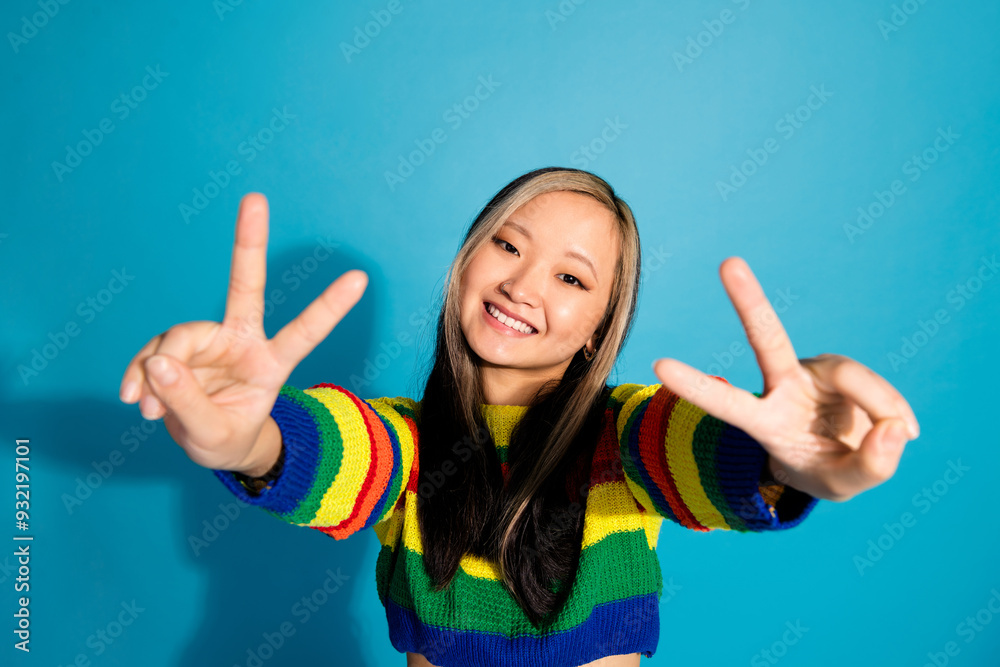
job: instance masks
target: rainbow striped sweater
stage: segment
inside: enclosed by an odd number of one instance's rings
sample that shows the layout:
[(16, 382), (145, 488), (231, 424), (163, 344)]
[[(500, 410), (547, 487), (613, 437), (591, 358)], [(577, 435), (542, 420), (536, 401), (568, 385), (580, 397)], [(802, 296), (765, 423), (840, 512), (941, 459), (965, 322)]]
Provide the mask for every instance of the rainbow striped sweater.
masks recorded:
[[(448, 589), (434, 592), (422, 563), (423, 548), (416, 515), (420, 402), (405, 397), (362, 399), (340, 386), (325, 383), (303, 390), (284, 385), (271, 413), (282, 433), (286, 457), (280, 478), (255, 496), (228, 470), (214, 473), (235, 495), (286, 522), (315, 529), (339, 540), (372, 527), (381, 545), (376, 566), (376, 589), (386, 612), (391, 643), (398, 651), (419, 653), (439, 667), (518, 665), (544, 667), (574, 667), (610, 655), (637, 653), (652, 657), (659, 638), (659, 600), (663, 589), (660, 564), (655, 550), (663, 518), (694, 530), (768, 531), (793, 527), (808, 515), (818, 499), (790, 487), (761, 483), (768, 453), (742, 430), (718, 420), (660, 385), (622, 384), (613, 388), (590, 470), (579, 570), (570, 595), (556, 621), (543, 632), (537, 631), (500, 583), (497, 563), (466, 553)], [(506, 450), (512, 429), (527, 407), (483, 404), (482, 409), (506, 475)]]

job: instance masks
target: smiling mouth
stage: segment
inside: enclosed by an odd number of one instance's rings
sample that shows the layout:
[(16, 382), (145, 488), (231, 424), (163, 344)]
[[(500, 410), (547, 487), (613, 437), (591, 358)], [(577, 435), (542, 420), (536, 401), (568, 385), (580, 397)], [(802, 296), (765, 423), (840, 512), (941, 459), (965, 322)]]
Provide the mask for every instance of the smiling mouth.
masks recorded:
[(520, 333), (529, 334), (536, 334), (538, 330), (525, 323), (505, 315), (494, 305), (488, 302), (484, 302), (484, 308), (488, 315), (492, 317), (505, 326)]

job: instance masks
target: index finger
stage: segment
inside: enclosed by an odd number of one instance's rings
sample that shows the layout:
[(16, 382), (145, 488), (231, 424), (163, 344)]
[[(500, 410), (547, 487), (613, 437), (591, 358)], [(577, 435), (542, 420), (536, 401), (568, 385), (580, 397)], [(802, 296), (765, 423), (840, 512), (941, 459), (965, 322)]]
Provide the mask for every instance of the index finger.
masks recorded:
[(264, 292), (266, 281), (266, 256), (268, 236), (268, 202), (261, 193), (249, 193), (242, 198), (238, 216), (231, 265), (230, 279), (223, 325), (236, 328), (241, 322), (257, 323), (263, 333)]
[(790, 339), (758, 282), (746, 262), (740, 257), (730, 257), (720, 265), (720, 275), (727, 293), (741, 320), (762, 372), (765, 388), (773, 386), (780, 378), (797, 370), (800, 365)]

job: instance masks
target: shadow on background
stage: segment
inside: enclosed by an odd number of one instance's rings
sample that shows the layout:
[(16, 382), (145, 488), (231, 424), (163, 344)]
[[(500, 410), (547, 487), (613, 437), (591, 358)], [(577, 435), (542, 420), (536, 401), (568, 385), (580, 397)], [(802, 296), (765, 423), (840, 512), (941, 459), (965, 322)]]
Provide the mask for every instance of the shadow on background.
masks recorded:
[[(361, 630), (347, 609), (359, 582), (358, 573), (372, 546), (366, 530), (340, 542), (314, 530), (282, 522), (257, 507), (242, 505), (209, 470), (195, 465), (172, 439), (161, 419), (151, 423), (142, 418), (137, 406), (119, 403), (116, 384), (103, 399), (65, 397), (61, 400), (9, 406), (22, 424), (32, 424), (32, 441), (54, 443), (43, 464), (73, 480), (72, 487), (56, 489), (51, 498), (60, 497), (57, 523), (72, 524), (62, 533), (71, 535), (82, 523), (101, 525), (100, 508), (91, 499), (120, 484), (143, 487), (158, 483), (181, 491), (182, 505), (173, 513), (180, 521), (160, 527), (194, 567), (208, 576), (204, 594), (190, 601), (190, 614), (197, 616), (198, 631), (193, 637), (176, 637), (173, 650), (184, 644), (181, 665), (297, 665), (314, 664), (367, 665), (356, 640)], [(378, 355), (378, 341), (370, 340), (380, 275), (367, 269), (370, 279), (366, 292), (337, 329), (299, 365), (287, 382), (302, 388), (326, 381), (350, 388), (350, 376), (364, 377), (366, 350)], [(360, 262), (330, 254), (296, 290), (293, 282), (281, 283), (282, 275), (313, 254), (313, 246), (302, 251), (285, 253), (276, 270), (269, 266), (268, 295), (281, 288), (287, 300), (264, 317), (265, 331), (269, 338), (299, 313), (337, 277)], [(90, 533), (75, 540), (76, 561), (89, 570), (105, 559), (103, 550), (113, 545)], [(183, 562), (183, 557), (149, 553), (151, 580), (165, 577), (160, 564)], [(364, 399), (380, 395), (377, 377), (358, 394)], [(129, 532), (120, 516), (117, 527), (113, 517), (108, 523), (111, 531)], [(111, 590), (119, 584), (113, 572), (105, 571), (104, 581)], [(403, 350), (391, 364), (409, 363), (412, 351)], [(279, 639), (282, 624), (290, 624), (295, 632)], [(140, 346), (123, 354), (122, 371)], [(268, 652), (266, 633), (279, 648)], [(332, 572), (331, 593), (321, 592)], [(252, 662), (248, 649), (264, 660)], [(374, 590), (372, 581), (359, 583)], [(111, 460), (113, 449), (122, 456)], [(66, 638), (67, 646), (80, 642)]]

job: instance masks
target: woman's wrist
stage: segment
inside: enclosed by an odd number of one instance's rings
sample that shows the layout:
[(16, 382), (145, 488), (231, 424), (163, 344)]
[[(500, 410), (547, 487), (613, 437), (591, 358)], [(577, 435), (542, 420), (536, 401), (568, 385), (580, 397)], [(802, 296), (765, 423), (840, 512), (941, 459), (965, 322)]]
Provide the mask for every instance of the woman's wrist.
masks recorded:
[(778, 470), (776, 475), (775, 472), (773, 457), (769, 454), (762, 470), (759, 483), (764, 486), (771, 485), (780, 485), (784, 483), (778, 480), (779, 477), (783, 478), (788, 476), (782, 470)]
[(251, 465), (231, 471), (251, 479), (264, 477), (275, 472), (283, 460), (284, 451), (281, 433), (273, 417), (268, 416), (252, 449), (249, 459), (256, 462)]

